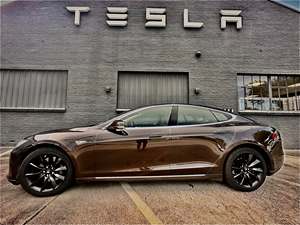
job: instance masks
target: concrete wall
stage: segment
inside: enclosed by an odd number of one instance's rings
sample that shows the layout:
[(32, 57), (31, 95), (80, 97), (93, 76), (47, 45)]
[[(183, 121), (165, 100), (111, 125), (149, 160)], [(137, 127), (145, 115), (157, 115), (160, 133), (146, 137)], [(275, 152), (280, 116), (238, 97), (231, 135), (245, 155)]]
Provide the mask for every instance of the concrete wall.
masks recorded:
[[(107, 119), (115, 114), (116, 105), (117, 77), (118, 71), (168, 71), (189, 72), (190, 103), (222, 107), (231, 107), (237, 110), (237, 98), (236, 77), (237, 73), (248, 72), (273, 74), (297, 73), (299, 66), (298, 44), (299, 38), (299, 13), (266, 0), (252, 1), (186, 1), (78, 1), (35, 1), (13, 2), (1, 7), (1, 68), (56, 69), (68, 70), (67, 111), (63, 113), (1, 112), (1, 143), (6, 144), (12, 140), (16, 141), (22, 137), (36, 132), (55, 128), (76, 126), (99, 122)], [(300, 120), (299, 115), (272, 115), (260, 116), (250, 115), (260, 121), (274, 125), (282, 131), (285, 148), (300, 148), (299, 138)], [(106, 6), (125, 6), (129, 8), (128, 26), (124, 28), (110, 28), (105, 23)], [(167, 25), (165, 29), (145, 29), (145, 7), (167, 7)], [(223, 31), (220, 28), (220, 16), (218, 12), (222, 9), (242, 9), (243, 28), (238, 32), (233, 25)], [(76, 27), (73, 23), (75, 17), (64, 8), (68, 5), (91, 6), (91, 12), (81, 15), (81, 27)], [(188, 8), (191, 20), (204, 22), (204, 27), (200, 30), (188, 30), (183, 28), (182, 17), (184, 7)], [(113, 86), (112, 94), (105, 94), (104, 86)], [(196, 96), (192, 90), (198, 86), (202, 93)], [(198, 49), (203, 53), (199, 60), (194, 55)]]

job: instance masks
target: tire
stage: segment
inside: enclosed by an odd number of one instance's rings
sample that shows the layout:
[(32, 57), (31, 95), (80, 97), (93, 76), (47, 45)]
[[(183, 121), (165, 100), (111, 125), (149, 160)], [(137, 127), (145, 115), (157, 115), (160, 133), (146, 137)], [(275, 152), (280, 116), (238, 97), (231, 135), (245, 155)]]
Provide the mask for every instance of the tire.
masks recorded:
[(267, 171), (267, 167), (266, 162), (263, 157), (261, 153), (254, 149), (250, 148), (240, 148), (231, 153), (228, 158), (225, 165), (225, 182), (232, 188), (241, 191), (249, 192), (258, 189), (264, 182), (266, 177)]
[(45, 147), (36, 150), (29, 154), (23, 161), (20, 167), (19, 178), (21, 184), (24, 190), (31, 194), (35, 196), (50, 196), (55, 195), (61, 193), (72, 183), (73, 177), (73, 168), (70, 159), (63, 153), (55, 148), (51, 148)]

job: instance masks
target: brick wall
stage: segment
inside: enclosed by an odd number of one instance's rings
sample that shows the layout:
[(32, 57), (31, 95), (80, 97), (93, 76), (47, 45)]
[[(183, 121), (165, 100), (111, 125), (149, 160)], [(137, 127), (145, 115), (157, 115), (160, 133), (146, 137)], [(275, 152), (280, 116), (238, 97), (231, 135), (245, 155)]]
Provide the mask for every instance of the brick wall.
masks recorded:
[[(33, 112), (1, 112), (1, 145), (36, 132), (57, 128), (85, 125), (103, 121), (115, 115), (116, 103), (117, 77), (118, 71), (168, 71), (189, 72), (190, 103), (221, 107), (230, 107), (237, 110), (237, 99), (236, 76), (238, 72), (279, 73), (287, 73), (299, 71), (298, 43), (299, 39), (299, 14), (293, 11), (266, 0), (252, 1), (187, 1), (39, 1), (13, 2), (1, 7), (1, 68), (54, 69), (68, 70), (67, 109), (65, 113)], [(299, 148), (299, 115), (287, 116), (251, 116), (261, 121), (273, 125), (281, 130), (284, 137), (285, 148)], [(125, 6), (129, 8), (128, 26), (124, 28), (109, 28), (105, 22), (106, 6)], [(167, 27), (163, 29), (148, 29), (144, 28), (146, 7), (167, 7)], [(222, 32), (220, 28), (220, 16), (218, 12), (222, 9), (242, 9), (243, 27), (239, 32), (232, 25)], [(91, 7), (91, 12), (81, 15), (81, 27), (76, 27), (73, 23), (75, 17), (64, 8), (68, 5), (82, 5)], [(183, 28), (182, 17), (184, 7), (188, 8), (191, 20), (204, 22), (204, 27), (200, 30), (188, 30)], [(112, 86), (113, 92), (106, 95), (104, 86)], [(194, 56), (196, 50), (202, 51), (202, 57), (198, 59)], [(198, 86), (202, 92), (196, 96), (192, 90)]]

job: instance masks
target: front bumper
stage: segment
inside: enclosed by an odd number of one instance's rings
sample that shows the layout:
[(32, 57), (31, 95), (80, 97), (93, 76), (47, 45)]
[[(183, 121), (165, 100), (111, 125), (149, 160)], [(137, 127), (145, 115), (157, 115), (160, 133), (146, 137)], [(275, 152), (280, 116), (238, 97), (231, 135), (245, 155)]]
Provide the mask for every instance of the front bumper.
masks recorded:
[(8, 173), (7, 178), (9, 182), (15, 185), (18, 185), (19, 183), (17, 178), (18, 172), (19, 166), (20, 168), (20, 163), (18, 159), (15, 154), (11, 153), (9, 159), (9, 169)]
[(11, 177), (10, 178), (8, 174), (7, 176), (7, 180), (11, 183), (15, 185), (18, 185), (19, 184), (18, 180)]
[(32, 140), (28, 140), (27, 142), (20, 146), (18, 146), (13, 149), (10, 154), (9, 161), (9, 171), (7, 177), (8, 181), (13, 184), (15, 185), (19, 184), (18, 177), (19, 169), (24, 159), (28, 154), (30, 151), (31, 146), (32, 148)]

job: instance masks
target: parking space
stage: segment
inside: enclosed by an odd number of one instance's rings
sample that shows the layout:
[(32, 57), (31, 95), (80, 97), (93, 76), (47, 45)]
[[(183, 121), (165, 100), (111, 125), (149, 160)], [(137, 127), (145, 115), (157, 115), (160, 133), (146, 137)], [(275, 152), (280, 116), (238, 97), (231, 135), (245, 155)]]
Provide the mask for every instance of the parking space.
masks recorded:
[(42, 198), (33, 197), (25, 192), (21, 187), (9, 184), (5, 177), (8, 169), (8, 154), (0, 156), (1, 168), (0, 186), (1, 196), (1, 219), (0, 224), (109, 224), (148, 224), (152, 223), (175, 224), (190, 224), (194, 223), (209, 224), (299, 224), (300, 220), (299, 200), (300, 182), (299, 178), (300, 166), (300, 156), (287, 156), (284, 167), (276, 176), (268, 177), (266, 182), (259, 190), (249, 193), (234, 191), (221, 183), (212, 181), (172, 182), (151, 182), (119, 183), (105, 182), (81, 184), (75, 185), (60, 195), (52, 197)]

